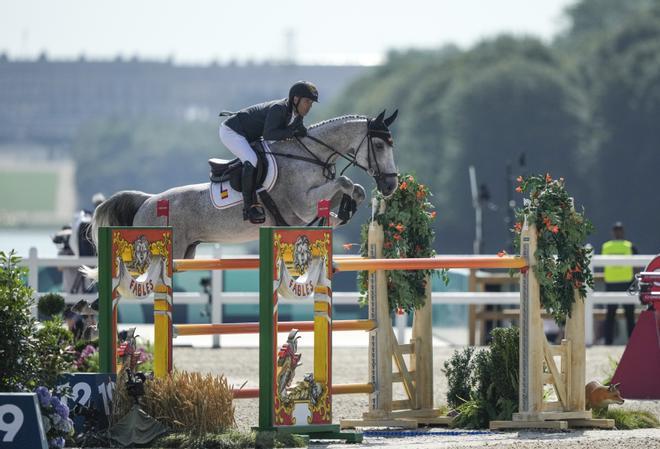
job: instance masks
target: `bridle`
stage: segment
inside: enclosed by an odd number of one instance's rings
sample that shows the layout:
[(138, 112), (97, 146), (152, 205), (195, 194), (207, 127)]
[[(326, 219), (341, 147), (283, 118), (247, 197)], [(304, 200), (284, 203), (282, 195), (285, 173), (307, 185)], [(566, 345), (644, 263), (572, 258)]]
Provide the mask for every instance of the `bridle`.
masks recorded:
[[(279, 153), (268, 151), (272, 155), (293, 159), (305, 161), (322, 167), (324, 177), (330, 181), (336, 179), (336, 163), (330, 161), (334, 156), (338, 156), (348, 161), (348, 164), (340, 171), (340, 176), (344, 174), (349, 167), (355, 166), (363, 170), (377, 181), (383, 180), (388, 177), (398, 176), (397, 172), (382, 172), (377, 159), (373, 142), (373, 139), (377, 137), (385, 140), (388, 144), (393, 145), (393, 141), (391, 133), (387, 130), (373, 129), (374, 119), (367, 119), (367, 130), (352, 156), (341, 153), (330, 145), (320, 139), (308, 135), (307, 138), (317, 143), (330, 150), (330, 154), (324, 161), (310, 150), (306, 144), (297, 135), (295, 138), (300, 145), (312, 156), (312, 158), (284, 153)], [(357, 162), (357, 157), (366, 139), (367, 143), (367, 168)]]

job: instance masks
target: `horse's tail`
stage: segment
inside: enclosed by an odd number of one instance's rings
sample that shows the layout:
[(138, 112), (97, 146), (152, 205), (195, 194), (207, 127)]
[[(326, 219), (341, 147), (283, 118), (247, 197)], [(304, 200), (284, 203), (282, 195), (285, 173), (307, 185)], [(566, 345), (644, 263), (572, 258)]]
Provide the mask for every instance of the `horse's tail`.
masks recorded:
[[(94, 212), (89, 230), (90, 235), (86, 236), (93, 242), (95, 248), (98, 248), (98, 228), (105, 226), (132, 226), (134, 218), (138, 210), (145, 201), (153, 195), (138, 191), (121, 191), (116, 193), (97, 207)], [(98, 269), (83, 266), (80, 271), (87, 277), (95, 281), (98, 279)]]

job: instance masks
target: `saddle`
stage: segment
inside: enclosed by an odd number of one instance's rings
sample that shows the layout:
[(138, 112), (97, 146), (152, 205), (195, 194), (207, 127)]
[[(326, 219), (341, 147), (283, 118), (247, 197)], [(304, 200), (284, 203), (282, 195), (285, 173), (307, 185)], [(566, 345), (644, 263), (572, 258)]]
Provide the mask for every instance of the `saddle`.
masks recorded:
[[(208, 160), (210, 167), (210, 181), (214, 183), (219, 183), (229, 182), (231, 187), (238, 192), (242, 192), (242, 183), (241, 183), (243, 163), (237, 158), (231, 160), (215, 158), (211, 158)], [(256, 180), (256, 188), (261, 188), (268, 171), (268, 160), (265, 154), (265, 147), (262, 139), (249, 144), (257, 155)]]

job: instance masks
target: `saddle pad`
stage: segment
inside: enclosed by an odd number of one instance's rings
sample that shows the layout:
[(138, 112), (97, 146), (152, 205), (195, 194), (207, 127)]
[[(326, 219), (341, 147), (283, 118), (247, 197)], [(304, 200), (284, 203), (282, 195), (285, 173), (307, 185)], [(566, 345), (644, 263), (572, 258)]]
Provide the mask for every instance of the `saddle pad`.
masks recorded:
[[(211, 202), (216, 209), (224, 209), (235, 206), (243, 202), (242, 193), (237, 191), (232, 188), (229, 181), (223, 182), (212, 182), (210, 190)], [(278, 176), (278, 171), (276, 159), (271, 153), (266, 142), (263, 143), (266, 151), (266, 156), (268, 160), (268, 169), (261, 187), (257, 189), (257, 192), (264, 191), (269, 191), (273, 188)]]

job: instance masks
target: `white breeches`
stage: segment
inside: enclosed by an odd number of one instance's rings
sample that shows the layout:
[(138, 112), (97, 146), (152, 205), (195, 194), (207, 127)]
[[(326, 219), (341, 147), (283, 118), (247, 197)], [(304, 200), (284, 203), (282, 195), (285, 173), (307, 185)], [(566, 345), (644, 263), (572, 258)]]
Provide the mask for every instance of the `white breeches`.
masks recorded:
[(257, 166), (257, 156), (249, 144), (245, 137), (236, 132), (229, 127), (222, 123), (219, 128), (219, 137), (222, 142), (231, 152), (243, 162), (248, 161), (255, 167)]

